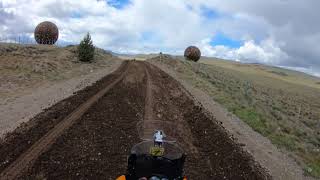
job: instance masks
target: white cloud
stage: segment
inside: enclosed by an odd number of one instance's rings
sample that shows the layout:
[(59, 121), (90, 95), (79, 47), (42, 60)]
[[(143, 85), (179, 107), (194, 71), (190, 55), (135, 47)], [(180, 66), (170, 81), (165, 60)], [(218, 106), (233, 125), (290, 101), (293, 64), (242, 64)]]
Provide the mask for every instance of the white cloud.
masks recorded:
[(258, 45), (252, 40), (245, 42), (243, 46), (236, 50), (237, 58), (238, 59), (245, 61), (252, 62), (256, 61), (260, 63), (270, 64), (277, 65), (283, 60), (287, 59), (288, 55), (284, 52), (283, 52), (273, 39), (267, 39), (263, 41)]
[[(0, 36), (8, 36), (27, 35), (32, 37), (35, 26), (42, 21), (48, 20), (57, 24), (60, 30), (60, 40), (75, 43), (79, 42), (86, 32), (91, 32), (95, 44), (100, 47), (120, 52), (127, 52), (144, 53), (161, 51), (176, 54), (182, 54), (185, 47), (195, 44), (200, 46), (203, 54), (248, 62), (258, 62), (275, 65), (309, 68), (320, 73), (320, 47), (318, 43), (320, 39), (320, 26), (318, 22), (320, 15), (317, 9), (320, 5), (320, 1), (316, 0), (301, 1), (297, 0), (273, 0), (267, 1), (245, 0), (228, 0), (224, 1), (218, 0), (163, 0), (159, 1), (141, 0), (133, 0), (126, 8), (117, 9), (111, 6), (104, 0), (79, 0), (75, 1), (53, 0), (0, 0)], [(243, 41), (243, 45), (235, 49), (225, 46), (211, 46), (209, 40), (218, 32), (222, 32), (230, 38)], [(203, 6), (213, 9), (218, 16), (208, 20), (200, 10)], [(145, 38), (147, 33), (153, 37)]]
[(231, 48), (224, 46), (218, 45), (220, 46), (210, 46), (210, 39), (204, 39), (198, 46), (202, 49), (203, 55), (208, 56), (212, 56), (226, 59), (235, 60), (243, 62), (251, 62), (267, 64), (272, 65), (279, 65), (281, 61), (287, 59), (288, 55), (280, 49), (274, 40), (270, 39), (265, 40), (258, 44), (257, 44), (252, 40), (245, 41), (241, 47), (237, 48)]
[(228, 0), (224, 1), (216, 0), (190, 0), (193, 6), (205, 5), (225, 14), (229, 14), (236, 18), (236, 22), (240, 24), (250, 21), (254, 27), (244, 25), (238, 29), (232, 27), (229, 22), (223, 21), (227, 25), (223, 25), (224, 31), (231, 31), (231, 33), (240, 32), (236, 35), (239, 39), (247, 35), (249, 39), (253, 39), (258, 42), (268, 39), (272, 39), (277, 42), (283, 42), (277, 46), (283, 52), (288, 55), (288, 58), (281, 59), (279, 63), (284, 66), (300, 67), (314, 70), (320, 73), (320, 47), (318, 43), (320, 40), (320, 24), (318, 22), (320, 15), (318, 12), (318, 8), (320, 5), (320, 1), (316, 0), (301, 1), (299, 0), (271, 0), (267, 1), (247, 0)]

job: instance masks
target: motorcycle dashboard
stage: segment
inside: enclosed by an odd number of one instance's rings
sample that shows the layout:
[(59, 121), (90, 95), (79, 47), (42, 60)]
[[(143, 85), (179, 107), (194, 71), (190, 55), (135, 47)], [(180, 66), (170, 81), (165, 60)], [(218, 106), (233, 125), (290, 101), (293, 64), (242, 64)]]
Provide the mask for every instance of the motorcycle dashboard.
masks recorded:
[[(164, 146), (159, 149), (161, 157), (171, 160), (173, 160), (178, 159), (182, 157), (184, 153), (183, 149), (179, 147), (176, 143), (168, 142), (163, 143), (163, 145)], [(155, 150), (154, 142), (152, 141), (143, 141), (143, 142), (136, 144), (131, 150), (131, 154), (142, 155), (152, 155), (152, 154)]]

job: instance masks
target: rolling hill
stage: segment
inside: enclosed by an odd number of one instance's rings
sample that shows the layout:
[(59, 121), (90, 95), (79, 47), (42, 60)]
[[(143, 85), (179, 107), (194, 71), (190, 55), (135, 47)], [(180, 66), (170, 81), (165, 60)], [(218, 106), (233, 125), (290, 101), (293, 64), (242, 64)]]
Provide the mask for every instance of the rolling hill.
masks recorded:
[[(269, 139), (275, 145), (280, 149), (290, 154), (304, 169), (306, 173), (315, 177), (320, 177), (320, 100), (320, 89), (319, 78), (295, 71), (258, 64), (244, 64), (236, 62), (212, 58), (203, 58), (197, 63), (183, 60), (183, 57), (169, 57), (160, 59), (160, 62), (176, 72), (178, 77), (194, 87), (203, 91), (213, 99), (249, 125), (253, 129)], [(156, 60), (156, 58), (150, 61)]]

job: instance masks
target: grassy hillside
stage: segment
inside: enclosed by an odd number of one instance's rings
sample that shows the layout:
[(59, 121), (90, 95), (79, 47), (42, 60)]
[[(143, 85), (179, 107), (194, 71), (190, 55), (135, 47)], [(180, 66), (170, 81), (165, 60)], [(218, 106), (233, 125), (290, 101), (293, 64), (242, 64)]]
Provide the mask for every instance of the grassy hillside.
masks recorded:
[(89, 64), (79, 62), (77, 58), (77, 46), (71, 46), (63, 48), (54, 46), (38, 45), (22, 45), (16, 44), (0, 43), (0, 97), (8, 97), (20, 91), (24, 91), (29, 88), (35, 87), (43, 83), (57, 81), (87, 74), (92, 72), (104, 66), (109, 66), (114, 60), (118, 60), (118, 58), (114, 57), (110, 54), (100, 49), (97, 49), (94, 62)]
[(200, 62), (206, 64), (226, 68), (253, 75), (259, 74), (259, 76), (265, 76), (265, 77), (277, 79), (285, 81), (296, 84), (298, 84), (311, 87), (320, 88), (320, 78), (315, 77), (301, 72), (289, 70), (281, 68), (268, 66), (260, 64), (244, 64), (232, 61), (225, 60), (213, 58), (202, 58)]
[(236, 115), (250, 126), (256, 131), (267, 137), (276, 145), (281, 149), (288, 151), (305, 170), (307, 174), (320, 178), (320, 85), (316, 83), (320, 80), (314, 77), (298, 72), (255, 64), (244, 64), (228, 61), (203, 59), (198, 63), (169, 58), (162, 58), (162, 62), (175, 69), (179, 76), (194, 86), (204, 91), (208, 94), (216, 101), (225, 106), (228, 110)]

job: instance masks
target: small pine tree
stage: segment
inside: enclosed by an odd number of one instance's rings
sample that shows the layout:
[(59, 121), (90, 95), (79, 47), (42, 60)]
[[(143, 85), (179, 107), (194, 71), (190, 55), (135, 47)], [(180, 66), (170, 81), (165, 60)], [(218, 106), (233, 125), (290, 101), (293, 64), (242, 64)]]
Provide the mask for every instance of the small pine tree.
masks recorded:
[(80, 61), (85, 62), (92, 62), (94, 59), (94, 54), (95, 48), (91, 39), (91, 37), (89, 33), (87, 33), (87, 34), (84, 38), (80, 43), (80, 44), (78, 48), (78, 57)]

